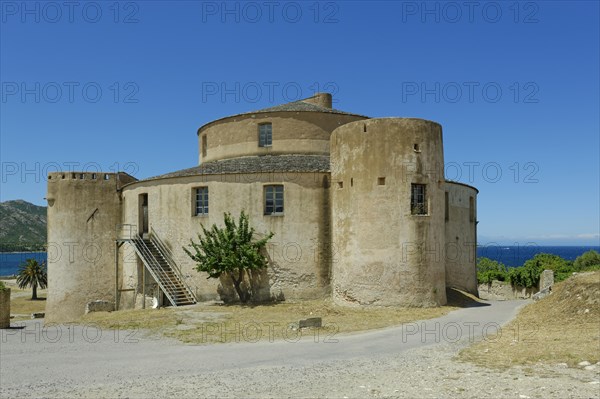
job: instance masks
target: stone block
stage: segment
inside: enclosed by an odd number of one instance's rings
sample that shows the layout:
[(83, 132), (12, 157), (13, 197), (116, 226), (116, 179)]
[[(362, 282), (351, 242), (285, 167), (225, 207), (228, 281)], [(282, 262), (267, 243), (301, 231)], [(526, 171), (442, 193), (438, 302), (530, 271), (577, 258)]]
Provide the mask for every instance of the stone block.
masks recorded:
[(322, 326), (322, 318), (320, 317), (313, 317), (315, 318), (310, 318), (302, 320), (299, 321), (299, 328), (306, 328), (310, 327), (319, 328)]
[(10, 328), (10, 295), (11, 291), (8, 287), (0, 292), (0, 328)]
[(97, 301), (88, 302), (85, 309), (85, 314), (87, 314), (91, 312), (99, 312), (103, 311), (108, 312), (114, 311), (115, 307), (113, 302), (106, 301), (100, 300), (95, 300)]
[(554, 272), (551, 270), (545, 270), (541, 273), (539, 283), (539, 288), (540, 292), (547, 288), (552, 286), (554, 283)]

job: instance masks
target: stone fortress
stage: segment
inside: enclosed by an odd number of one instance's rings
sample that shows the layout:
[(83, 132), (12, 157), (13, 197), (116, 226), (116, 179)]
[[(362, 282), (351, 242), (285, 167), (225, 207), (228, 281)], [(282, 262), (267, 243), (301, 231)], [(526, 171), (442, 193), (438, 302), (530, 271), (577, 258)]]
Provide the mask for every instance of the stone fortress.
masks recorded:
[[(205, 301), (232, 299), (230, 286), (196, 271), (194, 263), (182, 250), (201, 231), (200, 226), (222, 225), (224, 211), (236, 217), (244, 209), (257, 233), (276, 233), (268, 246), (269, 268), (248, 277), (254, 300), (300, 300), (332, 297), (337, 304), (359, 306), (434, 306), (446, 304), (446, 286), (477, 294), (476, 265), (476, 188), (444, 179), (442, 127), (433, 121), (409, 118), (372, 118), (333, 109), (331, 94), (319, 93), (310, 98), (252, 112), (230, 116), (207, 123), (198, 129), (199, 165), (140, 181), (125, 173), (54, 172), (48, 176), (48, 265), (49, 289), (46, 310), (46, 322), (73, 321), (98, 299), (118, 309), (163, 305), (182, 305)], [(53, 245), (62, 247), (61, 256), (53, 256)]]

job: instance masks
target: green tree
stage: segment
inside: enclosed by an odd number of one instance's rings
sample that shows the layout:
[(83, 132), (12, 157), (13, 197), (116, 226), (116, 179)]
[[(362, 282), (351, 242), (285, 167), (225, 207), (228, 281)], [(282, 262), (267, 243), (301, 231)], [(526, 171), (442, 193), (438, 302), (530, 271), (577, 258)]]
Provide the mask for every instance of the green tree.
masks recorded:
[(490, 284), (493, 280), (506, 281), (508, 277), (507, 267), (503, 264), (485, 257), (481, 257), (477, 259), (477, 278), (479, 283), (486, 283)]
[(198, 234), (199, 243), (190, 240), (191, 251), (184, 247), (183, 249), (190, 258), (196, 262), (196, 270), (208, 273), (208, 278), (220, 278), (222, 274), (228, 275), (232, 281), (236, 292), (241, 302), (246, 303), (250, 298), (249, 292), (242, 289), (242, 283), (245, 275), (248, 271), (261, 269), (267, 267), (267, 260), (264, 254), (264, 248), (273, 235), (272, 231), (260, 240), (254, 240), (255, 229), (249, 226), (249, 217), (242, 211), (237, 224), (229, 212), (223, 214), (225, 227), (221, 228), (214, 224), (209, 230), (202, 226), (202, 235)]
[(574, 267), (576, 271), (580, 271), (588, 269), (596, 268), (600, 268), (600, 253), (594, 250), (591, 250), (584, 253), (575, 259), (574, 263)]
[(556, 282), (562, 281), (569, 277), (574, 270), (573, 266), (573, 262), (566, 260), (559, 256), (546, 253), (538, 253), (533, 258), (526, 261), (523, 266), (509, 270), (509, 279), (513, 285), (520, 285), (526, 287), (532, 287), (538, 284), (541, 273), (546, 269), (553, 270)]
[(37, 260), (30, 258), (20, 265), (17, 277), (17, 283), (19, 288), (23, 289), (29, 286), (32, 288), (32, 300), (37, 300), (37, 286), (44, 290), (47, 286), (47, 274), (46, 265), (45, 261), (40, 264)]

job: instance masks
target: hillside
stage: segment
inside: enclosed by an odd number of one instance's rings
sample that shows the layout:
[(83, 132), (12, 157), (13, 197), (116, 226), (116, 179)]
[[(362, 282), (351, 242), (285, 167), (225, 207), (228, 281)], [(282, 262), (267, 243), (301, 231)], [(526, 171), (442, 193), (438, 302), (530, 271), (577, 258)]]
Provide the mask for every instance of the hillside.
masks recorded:
[(460, 358), (483, 366), (504, 368), (519, 364), (533, 364), (539, 362), (552, 364), (565, 363), (575, 368), (582, 362), (595, 363), (600, 361), (600, 329), (600, 271), (577, 273), (563, 282), (555, 284), (550, 295), (539, 301), (526, 306), (512, 322), (502, 328), (502, 334), (496, 337), (491, 337), (461, 352)]
[(41, 249), (47, 238), (46, 223), (46, 207), (35, 205), (22, 200), (0, 202), (0, 252), (5, 252), (25, 250), (34, 250)]

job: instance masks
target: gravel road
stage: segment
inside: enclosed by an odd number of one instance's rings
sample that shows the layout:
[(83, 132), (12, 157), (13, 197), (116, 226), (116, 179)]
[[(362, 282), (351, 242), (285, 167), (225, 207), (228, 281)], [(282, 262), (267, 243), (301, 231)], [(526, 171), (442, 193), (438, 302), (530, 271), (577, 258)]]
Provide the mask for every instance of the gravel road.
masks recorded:
[[(0, 398), (25, 397), (283, 397), (297, 398), (312, 397), (349, 398), (382, 397), (423, 398), (437, 397), (498, 398), (600, 398), (599, 370), (581, 370), (558, 365), (515, 367), (505, 371), (497, 371), (454, 360), (459, 350), (473, 341), (484, 339), (514, 317), (525, 301), (501, 301), (486, 306), (461, 309), (439, 318), (371, 332), (347, 335), (315, 335), (313, 331), (303, 331), (301, 339), (294, 331), (287, 340), (251, 342), (260, 334), (268, 337), (270, 325), (251, 325), (223, 332), (240, 337), (240, 343), (209, 345), (185, 345), (172, 340), (145, 335), (136, 331), (100, 330), (92, 326), (44, 326), (40, 320), (26, 321), (23, 329), (1, 330), (0, 357)], [(224, 333), (213, 328), (207, 334)]]

